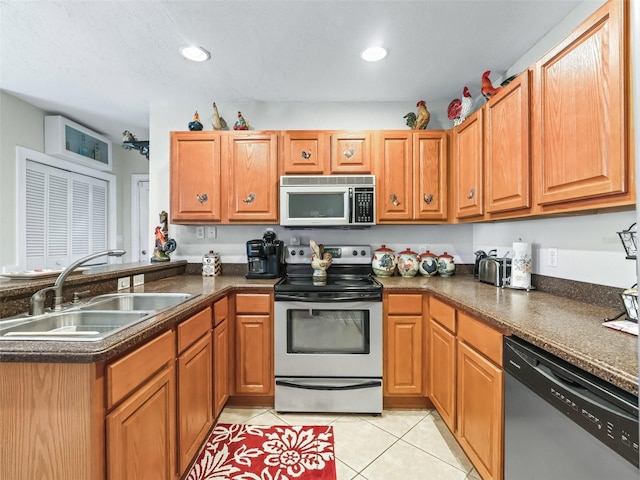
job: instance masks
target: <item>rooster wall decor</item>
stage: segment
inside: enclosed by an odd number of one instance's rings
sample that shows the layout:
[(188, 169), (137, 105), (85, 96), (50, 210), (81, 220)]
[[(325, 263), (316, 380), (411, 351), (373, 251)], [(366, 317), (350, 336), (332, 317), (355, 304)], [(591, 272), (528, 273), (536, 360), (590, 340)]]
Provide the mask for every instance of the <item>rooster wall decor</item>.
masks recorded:
[(482, 76), (481, 85), (481, 91), (483, 96), (488, 100), (492, 96), (496, 94), (502, 87), (493, 87), (491, 80), (489, 78), (491, 71), (485, 71)]
[(418, 109), (417, 115), (412, 112), (407, 113), (403, 118), (405, 118), (407, 126), (414, 130), (426, 129), (428, 124), (430, 120), (430, 113), (427, 108), (425, 100), (420, 100), (416, 105)]
[(473, 108), (473, 100), (466, 85), (463, 89), (463, 94), (462, 99), (455, 99), (448, 105), (448, 118), (453, 121), (453, 127), (460, 125), (471, 113)]

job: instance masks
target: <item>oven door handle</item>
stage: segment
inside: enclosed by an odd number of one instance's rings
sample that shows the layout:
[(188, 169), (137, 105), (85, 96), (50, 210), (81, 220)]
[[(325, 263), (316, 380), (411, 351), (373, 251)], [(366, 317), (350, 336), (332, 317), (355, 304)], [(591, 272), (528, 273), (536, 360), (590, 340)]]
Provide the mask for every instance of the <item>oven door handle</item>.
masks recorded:
[(377, 292), (369, 294), (364, 293), (357, 297), (351, 296), (342, 297), (338, 296), (328, 296), (325, 298), (314, 296), (310, 296), (290, 295), (282, 293), (278, 293), (274, 301), (280, 301), (284, 300), (297, 301), (308, 303), (319, 302), (328, 302), (367, 301), (381, 301), (381, 293)]
[(284, 380), (275, 380), (276, 385), (294, 388), (312, 390), (339, 391), (381, 387), (383, 383), (379, 380), (374, 380), (361, 382), (345, 385), (323, 385), (303, 384), (292, 381)]

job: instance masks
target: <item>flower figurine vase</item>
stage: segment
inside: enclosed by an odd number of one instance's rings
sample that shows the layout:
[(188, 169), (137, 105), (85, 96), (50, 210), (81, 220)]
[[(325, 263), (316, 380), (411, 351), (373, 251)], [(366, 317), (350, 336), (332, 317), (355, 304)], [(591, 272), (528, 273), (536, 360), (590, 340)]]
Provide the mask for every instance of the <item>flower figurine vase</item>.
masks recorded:
[(419, 271), (421, 275), (426, 276), (435, 276), (438, 272), (438, 257), (434, 254), (428, 250), (419, 255)]
[(418, 254), (414, 252), (407, 248), (407, 249), (399, 253), (397, 259), (397, 267), (399, 272), (401, 276), (406, 277), (413, 277), (418, 273), (419, 267)]
[(455, 271), (455, 265), (453, 256), (448, 254), (449, 253), (445, 252), (438, 257), (438, 273), (440, 276), (447, 277), (454, 275)]
[(381, 248), (375, 250), (372, 259), (372, 269), (375, 275), (379, 277), (389, 277), (393, 275), (396, 267), (396, 261), (395, 252), (391, 249), (386, 247), (386, 245), (382, 245)]

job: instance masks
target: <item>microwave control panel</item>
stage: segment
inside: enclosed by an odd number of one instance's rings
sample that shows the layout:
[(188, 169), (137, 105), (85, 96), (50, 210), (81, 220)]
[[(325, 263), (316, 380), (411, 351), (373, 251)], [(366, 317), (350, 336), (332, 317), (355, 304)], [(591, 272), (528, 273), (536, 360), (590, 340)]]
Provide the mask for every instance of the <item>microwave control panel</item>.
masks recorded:
[(374, 187), (354, 187), (350, 193), (353, 198), (352, 199), (353, 218), (352, 223), (356, 224), (360, 223), (365, 224), (369, 224), (375, 222), (375, 210)]

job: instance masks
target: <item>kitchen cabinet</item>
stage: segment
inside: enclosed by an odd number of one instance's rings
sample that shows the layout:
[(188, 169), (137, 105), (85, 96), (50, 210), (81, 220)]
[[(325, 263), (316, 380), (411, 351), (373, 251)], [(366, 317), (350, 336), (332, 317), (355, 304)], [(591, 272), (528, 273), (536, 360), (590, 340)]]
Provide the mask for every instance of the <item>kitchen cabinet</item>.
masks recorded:
[(235, 297), (235, 390), (235, 395), (274, 395), (273, 339), (273, 295), (266, 293), (238, 293)]
[(512, 217), (515, 211), (519, 216), (527, 214), (531, 206), (531, 179), (529, 85), (530, 71), (525, 71), (493, 96), (484, 108), (484, 151), (485, 205), (488, 218), (504, 217), (506, 212)]
[(314, 174), (318, 175), (328, 173), (330, 137), (329, 132), (319, 131), (286, 131), (282, 133), (282, 142), (281, 171), (283, 175), (298, 174)]
[(188, 319), (180, 323), (177, 327), (178, 353), (177, 366), (177, 413), (178, 435), (178, 467), (180, 473), (184, 472), (200, 448), (201, 444), (214, 422), (213, 407), (213, 361), (211, 329), (212, 325), (212, 308), (207, 308)]
[(170, 212), (171, 222), (180, 224), (191, 223), (213, 223), (222, 221), (221, 160), (221, 145), (224, 139), (220, 134), (205, 132), (171, 132), (170, 139), (171, 146), (170, 163)]
[(452, 160), (455, 213), (455, 218), (459, 221), (480, 220), (484, 212), (483, 203), (484, 199), (483, 188), (483, 108), (471, 115), (460, 125), (452, 130)]
[(625, 76), (627, 65), (625, 57), (625, 45), (628, 40), (624, 9), (628, 2), (608, 1), (586, 20), (568, 37), (545, 55), (534, 66), (533, 96), (535, 103), (533, 121), (533, 163), (536, 180), (535, 199), (542, 212), (590, 208), (620, 204), (633, 204), (634, 172), (628, 149), (628, 80)]
[(375, 170), (377, 181), (377, 218), (379, 223), (407, 223), (416, 221), (447, 220), (447, 133), (443, 131), (381, 131), (375, 133)]
[(106, 468), (108, 480), (133, 479), (174, 479), (176, 475), (176, 443), (175, 426), (176, 422), (175, 351), (175, 331), (170, 330), (106, 367), (106, 379), (107, 407), (116, 406), (106, 415), (106, 447), (107, 463)]
[(214, 303), (213, 353), (214, 376), (213, 389), (213, 415), (216, 419), (223, 409), (229, 397), (229, 306), (228, 297), (225, 297)]
[(456, 407), (456, 312), (454, 308), (431, 296), (429, 303), (430, 322), (429, 327), (429, 351), (427, 367), (429, 371), (430, 393), (430, 399), (443, 420), (452, 432), (455, 432)]
[(407, 395), (422, 396), (426, 389), (423, 380), (424, 362), (424, 345), (423, 294), (398, 294), (392, 293), (384, 295), (384, 340), (384, 395)]
[(226, 199), (229, 223), (246, 222), (254, 223), (259, 222), (274, 223), (278, 222), (278, 194), (279, 190), (278, 163), (278, 134), (273, 132), (261, 132), (259, 133), (237, 134), (226, 136), (227, 145), (223, 161), (223, 170), (228, 188)]
[(335, 174), (368, 174), (372, 172), (371, 136), (370, 132), (333, 132), (331, 138), (330, 173)]

